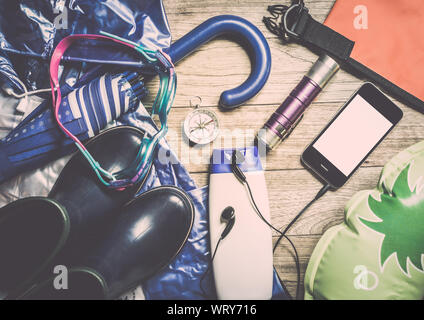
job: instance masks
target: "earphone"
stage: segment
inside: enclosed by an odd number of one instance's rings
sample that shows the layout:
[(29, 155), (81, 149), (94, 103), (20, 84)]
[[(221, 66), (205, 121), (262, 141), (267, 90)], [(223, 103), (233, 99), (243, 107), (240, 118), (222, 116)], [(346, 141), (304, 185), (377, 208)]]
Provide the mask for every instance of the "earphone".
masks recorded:
[[(221, 240), (225, 238), (230, 232), (234, 226), (235, 222), (235, 210), (232, 206), (228, 206), (222, 211), (221, 216), (221, 221), (227, 224), (225, 228), (220, 237)], [(245, 159), (239, 150), (234, 150), (232, 157), (232, 162), (231, 167), (234, 174), (241, 183), (246, 183), (246, 177), (242, 171), (237, 165), (237, 163), (242, 163)]]
[(223, 211), (221, 215), (221, 222), (223, 222), (227, 224), (225, 228), (220, 237), (222, 239), (224, 239), (230, 232), (234, 226), (235, 222), (235, 210), (233, 207), (229, 206), (223, 210)]
[(231, 169), (236, 178), (243, 184), (246, 183), (246, 177), (242, 171), (238, 166), (237, 164), (243, 163), (245, 160), (245, 158), (243, 154), (238, 150), (234, 150), (232, 154), (232, 158)]
[(217, 250), (221, 242), (230, 232), (234, 226), (235, 222), (235, 210), (233, 207), (229, 206), (222, 211), (221, 216), (221, 222), (226, 224), (225, 228), (221, 234), (212, 255), (211, 262), (202, 276), (200, 280), (200, 287), (203, 293), (205, 293), (205, 291), (202, 285), (204, 279), (210, 270), (210, 268), (217, 252)]
[[(242, 171), (237, 165), (238, 164), (244, 162), (245, 158), (242, 153), (238, 150), (234, 150), (232, 156), (231, 170), (238, 180), (242, 183), (247, 183), (246, 177)], [(221, 215), (221, 221), (227, 223), (226, 227), (222, 233), (220, 238), (223, 239), (229, 234), (233, 227), (235, 222), (235, 210), (232, 206), (227, 206), (223, 211)]]

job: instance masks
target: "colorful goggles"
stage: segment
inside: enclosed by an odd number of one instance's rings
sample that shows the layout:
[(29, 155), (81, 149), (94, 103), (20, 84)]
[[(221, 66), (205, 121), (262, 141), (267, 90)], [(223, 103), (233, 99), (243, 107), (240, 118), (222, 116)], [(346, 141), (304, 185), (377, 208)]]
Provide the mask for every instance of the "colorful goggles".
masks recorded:
[[(167, 117), (172, 105), (176, 91), (177, 79), (174, 66), (171, 59), (167, 54), (160, 50), (151, 50), (133, 42), (102, 31), (102, 35), (81, 34), (71, 35), (61, 40), (55, 49), (52, 56), (50, 64), (50, 81), (52, 92), (52, 102), (56, 121), (63, 132), (72, 140), (91, 166), (99, 179), (105, 186), (117, 190), (122, 190), (135, 185), (144, 179), (148, 172), (158, 143), (166, 134), (168, 129), (167, 124)], [(157, 114), (161, 125), (160, 129), (157, 133), (150, 137), (145, 135), (143, 139), (138, 153), (134, 161), (132, 166), (121, 171), (113, 173), (103, 169), (99, 163), (95, 160), (78, 138), (74, 135), (64, 126), (60, 120), (59, 113), (62, 98), (58, 76), (59, 65), (62, 57), (67, 49), (75, 42), (82, 39), (103, 40), (109, 40), (122, 45), (132, 48), (141, 54), (146, 66), (158, 74), (160, 79), (159, 91), (152, 107), (152, 115)]]

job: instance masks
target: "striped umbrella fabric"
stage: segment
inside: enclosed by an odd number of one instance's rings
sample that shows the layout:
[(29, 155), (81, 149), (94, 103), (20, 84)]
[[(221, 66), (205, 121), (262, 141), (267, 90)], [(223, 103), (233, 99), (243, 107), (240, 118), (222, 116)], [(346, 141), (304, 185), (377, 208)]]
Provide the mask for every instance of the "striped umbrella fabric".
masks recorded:
[[(97, 78), (75, 90), (70, 91), (62, 100), (59, 112), (59, 118), (66, 128), (83, 142), (96, 135), (110, 123), (129, 111), (133, 110), (139, 106), (142, 98), (148, 94), (141, 77), (137, 72), (128, 72), (121, 74), (107, 74)], [(72, 140), (64, 135), (57, 124), (50, 106), (50, 101), (46, 101), (38, 107), (4, 138), (0, 142), (0, 183), (25, 171), (39, 167), (57, 158), (73, 152), (75, 148)]]

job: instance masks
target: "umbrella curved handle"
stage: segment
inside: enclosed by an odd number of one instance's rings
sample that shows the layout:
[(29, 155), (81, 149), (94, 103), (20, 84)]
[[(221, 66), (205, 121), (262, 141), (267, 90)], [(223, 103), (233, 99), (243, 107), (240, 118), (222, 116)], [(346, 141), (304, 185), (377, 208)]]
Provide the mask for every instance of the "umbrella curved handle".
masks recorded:
[(241, 41), (248, 53), (252, 63), (251, 72), (247, 80), (237, 87), (223, 92), (220, 97), (220, 106), (225, 109), (232, 109), (242, 104), (257, 94), (265, 84), (269, 76), (271, 64), (271, 55), (269, 46), (265, 38), (258, 28), (248, 21), (240, 17), (231, 15), (222, 15), (208, 19), (187, 34), (171, 45), (167, 52), (175, 63), (179, 61), (201, 45), (220, 35), (229, 35)]

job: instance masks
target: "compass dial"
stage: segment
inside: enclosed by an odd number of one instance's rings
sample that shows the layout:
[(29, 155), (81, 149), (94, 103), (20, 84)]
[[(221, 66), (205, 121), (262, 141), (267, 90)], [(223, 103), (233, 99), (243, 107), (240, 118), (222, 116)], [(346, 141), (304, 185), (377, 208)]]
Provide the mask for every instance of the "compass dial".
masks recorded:
[(217, 117), (215, 113), (206, 109), (196, 109), (188, 114), (185, 120), (184, 125), (184, 131), (189, 140), (197, 144), (206, 144), (211, 142), (217, 137), (219, 129), (219, 125)]

